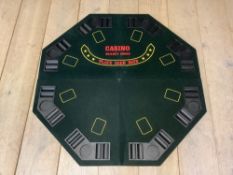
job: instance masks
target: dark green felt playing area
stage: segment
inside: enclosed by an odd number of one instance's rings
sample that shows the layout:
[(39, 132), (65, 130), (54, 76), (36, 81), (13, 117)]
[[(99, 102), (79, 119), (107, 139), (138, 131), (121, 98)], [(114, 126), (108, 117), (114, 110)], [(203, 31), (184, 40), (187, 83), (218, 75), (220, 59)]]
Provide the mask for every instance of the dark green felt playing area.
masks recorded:
[(160, 165), (203, 115), (206, 111), (196, 52), (194, 48), (150, 16), (146, 15), (93, 14), (86, 17), (43, 49), (35, 97), (34, 112), (41, 121), (80, 165)]

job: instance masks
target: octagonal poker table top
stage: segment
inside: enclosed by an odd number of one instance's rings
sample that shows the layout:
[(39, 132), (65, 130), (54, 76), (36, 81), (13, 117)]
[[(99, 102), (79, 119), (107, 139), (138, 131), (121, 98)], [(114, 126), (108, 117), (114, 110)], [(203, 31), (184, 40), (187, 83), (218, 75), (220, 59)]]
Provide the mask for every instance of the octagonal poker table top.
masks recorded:
[(43, 49), (42, 53), (33, 111), (41, 121), (80, 165), (160, 165), (191, 129), (204, 114), (206, 110), (196, 52), (194, 48), (149, 15), (123, 14), (90, 14)]

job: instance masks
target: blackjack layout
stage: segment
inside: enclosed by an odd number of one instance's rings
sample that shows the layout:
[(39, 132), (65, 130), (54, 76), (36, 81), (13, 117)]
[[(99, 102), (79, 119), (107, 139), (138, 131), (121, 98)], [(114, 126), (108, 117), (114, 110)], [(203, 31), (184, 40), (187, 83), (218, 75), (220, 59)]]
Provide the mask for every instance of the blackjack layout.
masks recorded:
[(149, 15), (145, 14), (90, 14), (43, 49), (41, 58), (33, 111), (40, 120), (56, 138), (73, 158), (81, 165), (159, 165), (166, 159), (204, 114), (206, 110), (198, 63), (196, 50), (186, 42)]

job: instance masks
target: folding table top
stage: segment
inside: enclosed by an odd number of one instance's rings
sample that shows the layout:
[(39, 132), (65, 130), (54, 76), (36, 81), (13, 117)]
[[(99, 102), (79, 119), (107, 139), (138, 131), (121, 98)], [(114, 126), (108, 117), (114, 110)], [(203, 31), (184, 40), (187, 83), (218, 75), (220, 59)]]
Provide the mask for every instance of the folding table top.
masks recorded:
[(160, 165), (203, 115), (206, 111), (196, 52), (194, 48), (149, 15), (90, 14), (78, 23), (43, 49), (35, 97), (34, 112), (41, 121), (80, 165)]

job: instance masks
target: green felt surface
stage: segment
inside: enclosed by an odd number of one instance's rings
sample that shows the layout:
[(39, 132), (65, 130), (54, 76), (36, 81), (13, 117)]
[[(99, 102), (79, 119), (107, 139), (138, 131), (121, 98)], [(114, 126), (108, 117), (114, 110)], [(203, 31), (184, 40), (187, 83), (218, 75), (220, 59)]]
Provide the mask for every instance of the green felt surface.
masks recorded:
[[(66, 149), (79, 164), (84, 165), (157, 165), (163, 162), (164, 160), (172, 151), (202, 116), (206, 112), (202, 88), (195, 49), (189, 45), (154, 19), (147, 15), (101, 15), (89, 15), (45, 48), (42, 53), (39, 76), (37, 84), (34, 111), (37, 116)], [(85, 137), (91, 142), (106, 142), (110, 143), (110, 159), (106, 160), (84, 160), (66, 143), (65, 138), (77, 127)], [(161, 129), (165, 130), (172, 137), (173, 141), (160, 157), (156, 160), (129, 160), (129, 142), (133, 142), (146, 143), (150, 142)], [(65, 117), (54, 126), (51, 126), (46, 119), (38, 109), (41, 86), (55, 86), (54, 104), (61, 110)], [(187, 127), (183, 125), (174, 117), (181, 108), (186, 105), (184, 92), (185, 87), (198, 87), (199, 110), (194, 116), (192, 120)], [(182, 62), (179, 54), (175, 53), (168, 45), (172, 40), (179, 40), (185, 47), (189, 49), (189, 58), (193, 63), (194, 69), (190, 70), (181, 69)], [(147, 31), (153, 27), (144, 28), (140, 26), (129, 27), (126, 22), (132, 17), (138, 17), (144, 20), (143, 24), (148, 26), (147, 22), (158, 25), (161, 32), (154, 35)], [(72, 46), (58, 56), (48, 56), (48, 51), (62, 39), (64, 39)], [(130, 51), (123, 51), (111, 52), (119, 55), (111, 56), (106, 55), (105, 46), (113, 46), (111, 45), (126, 46), (130, 46)], [(102, 17), (107, 17), (111, 19), (111, 27), (94, 26), (94, 20)], [(45, 67), (47, 59), (58, 60), (58, 68), (54, 71), (46, 71)], [(91, 28), (90, 32), (87, 27), (88, 34), (84, 34), (78, 29), (86, 23)], [(149, 53), (149, 59), (144, 62), (142, 58), (144, 53)], [(145, 52), (150, 44), (154, 45), (154, 51)], [(90, 60), (84, 58), (90, 53)], [(87, 53), (84, 53), (86, 47), (88, 47)], [(125, 53), (131, 55), (120, 55)]]

